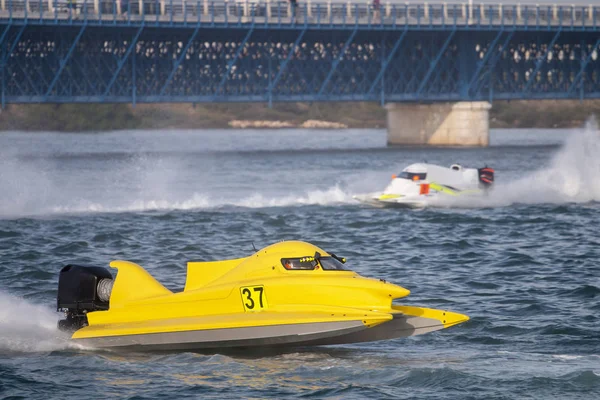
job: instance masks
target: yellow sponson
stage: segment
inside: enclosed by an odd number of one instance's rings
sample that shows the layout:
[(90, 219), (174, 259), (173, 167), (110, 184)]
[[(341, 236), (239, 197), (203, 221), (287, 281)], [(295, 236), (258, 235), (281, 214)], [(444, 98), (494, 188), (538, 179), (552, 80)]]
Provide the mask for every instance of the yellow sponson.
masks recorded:
[(395, 305), (394, 304), (393, 309), (407, 315), (436, 320), (438, 321), (446, 328), (450, 327), (469, 320), (468, 316), (462, 314), (441, 310), (409, 306)]
[(435, 183), (430, 183), (429, 185), (430, 189), (450, 195), (455, 196), (459, 194), (457, 192), (439, 184)]
[(398, 198), (402, 197), (402, 195), (396, 194), (383, 194), (378, 197), (379, 200), (386, 200), (391, 199)]
[[(428, 331), (453, 325), (469, 319), (464, 315), (422, 308), (392, 305), (392, 301), (409, 295), (409, 291), (403, 287), (381, 280), (367, 278), (349, 270), (323, 249), (308, 243), (297, 241), (288, 241), (274, 244), (260, 250), (248, 257), (230, 260), (206, 262), (190, 262), (184, 291), (173, 293), (158, 282), (139, 265), (125, 261), (114, 261), (110, 264), (117, 272), (110, 297), (108, 310), (88, 312), (87, 317), (88, 326), (75, 331), (73, 339), (83, 339), (161, 333), (256, 327), (281, 327), (285, 325), (331, 323), (368, 330), (408, 316), (425, 318)], [(306, 270), (285, 268), (281, 260), (304, 259), (296, 265), (315, 268)], [(355, 341), (371, 340), (360, 336)], [(386, 336), (378, 333), (373, 340)], [(413, 318), (409, 323), (416, 325)]]
[(430, 189), (450, 195), (454, 196), (458, 196), (468, 194), (474, 194), (481, 193), (481, 190), (477, 189), (462, 190), (460, 191), (453, 190), (445, 186), (435, 183), (430, 183), (429, 185)]

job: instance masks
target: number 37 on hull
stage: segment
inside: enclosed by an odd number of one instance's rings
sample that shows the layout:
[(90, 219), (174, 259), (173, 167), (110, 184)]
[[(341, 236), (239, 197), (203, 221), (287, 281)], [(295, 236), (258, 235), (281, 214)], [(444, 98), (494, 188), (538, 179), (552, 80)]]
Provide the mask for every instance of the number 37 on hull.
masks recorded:
[(264, 294), (264, 286), (252, 286), (248, 287), (244, 287), (240, 288), (243, 300), (245, 311), (257, 311), (264, 310), (268, 308), (266, 300), (266, 296)]

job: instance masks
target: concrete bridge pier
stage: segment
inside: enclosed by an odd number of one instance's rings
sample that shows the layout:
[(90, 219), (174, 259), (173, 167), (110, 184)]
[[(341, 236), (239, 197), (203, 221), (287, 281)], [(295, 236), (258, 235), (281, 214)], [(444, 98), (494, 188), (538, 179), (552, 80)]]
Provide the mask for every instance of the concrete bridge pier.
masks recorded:
[(389, 145), (423, 145), (446, 146), (471, 146), (486, 147), (489, 143), (489, 111), (491, 104), (487, 102), (458, 102), (456, 103), (436, 103), (424, 104), (402, 103), (391, 103), (386, 105), (387, 113), (387, 141)]

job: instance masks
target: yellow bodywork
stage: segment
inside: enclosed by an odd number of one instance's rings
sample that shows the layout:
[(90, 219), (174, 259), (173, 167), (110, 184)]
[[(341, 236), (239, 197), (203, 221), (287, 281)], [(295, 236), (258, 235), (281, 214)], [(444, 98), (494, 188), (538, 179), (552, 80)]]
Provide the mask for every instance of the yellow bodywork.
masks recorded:
[(88, 325), (72, 334), (74, 339), (226, 328), (265, 326), (319, 322), (360, 321), (367, 327), (373, 327), (393, 319), (393, 315), (399, 313), (439, 320), (446, 328), (469, 319), (464, 315), (423, 308), (392, 305), (392, 300), (407, 296), (410, 292), (405, 288), (380, 280), (363, 277), (353, 271), (325, 270), (318, 267), (313, 270), (286, 270), (281, 263), (283, 258), (313, 257), (317, 251), (323, 258), (331, 255), (312, 244), (298, 241), (286, 241), (269, 246), (246, 258), (211, 262), (190, 262), (184, 291), (173, 293), (158, 282), (139, 265), (125, 261), (113, 261), (109, 265), (118, 270), (110, 298), (109, 310), (87, 313)]
[(388, 200), (403, 197), (402, 195), (396, 194), (383, 194), (378, 197), (379, 200)]
[(482, 192), (480, 189), (457, 190), (454, 190), (439, 184), (435, 183), (430, 183), (429, 186), (430, 189), (433, 190), (453, 196), (470, 195), (474, 194), (478, 194)]

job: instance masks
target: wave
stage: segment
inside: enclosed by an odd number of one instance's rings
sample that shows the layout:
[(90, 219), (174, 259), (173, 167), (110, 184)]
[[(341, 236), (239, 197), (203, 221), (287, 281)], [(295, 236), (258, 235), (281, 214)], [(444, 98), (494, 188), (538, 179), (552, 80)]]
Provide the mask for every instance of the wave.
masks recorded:
[(21, 353), (46, 352), (76, 348), (68, 342), (68, 336), (57, 330), (58, 314), (45, 307), (33, 304), (19, 297), (0, 291), (0, 353)]
[(135, 212), (161, 210), (182, 210), (205, 209), (216, 209), (224, 207), (260, 208), (314, 205), (328, 205), (348, 203), (353, 202), (352, 196), (336, 185), (335, 187), (325, 190), (310, 190), (298, 195), (290, 194), (283, 196), (269, 196), (257, 193), (238, 199), (217, 198), (206, 195), (195, 193), (188, 199), (181, 201), (157, 200), (135, 200), (128, 204), (117, 206), (109, 206), (92, 202), (84, 202), (74, 205), (53, 207), (50, 211), (54, 213), (64, 214), (75, 213), (114, 212)]

